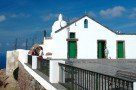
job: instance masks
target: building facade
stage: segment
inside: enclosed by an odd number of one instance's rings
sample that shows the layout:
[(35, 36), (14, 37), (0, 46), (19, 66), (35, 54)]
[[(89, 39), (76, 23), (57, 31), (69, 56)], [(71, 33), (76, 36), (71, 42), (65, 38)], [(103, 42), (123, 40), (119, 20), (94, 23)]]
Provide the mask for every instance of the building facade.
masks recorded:
[(49, 38), (44, 37), (44, 42), (42, 46), (44, 51), (44, 58), (61, 59), (70, 59), (68, 58), (75, 59), (106, 59), (104, 58), (113, 59), (136, 59), (136, 35), (132, 35), (117, 33), (102, 25), (87, 15), (84, 16), (76, 20), (69, 24), (68, 25), (66, 21), (64, 21), (62, 16), (60, 13), (58, 20), (56, 21), (55, 22), (52, 27), (51, 37)]

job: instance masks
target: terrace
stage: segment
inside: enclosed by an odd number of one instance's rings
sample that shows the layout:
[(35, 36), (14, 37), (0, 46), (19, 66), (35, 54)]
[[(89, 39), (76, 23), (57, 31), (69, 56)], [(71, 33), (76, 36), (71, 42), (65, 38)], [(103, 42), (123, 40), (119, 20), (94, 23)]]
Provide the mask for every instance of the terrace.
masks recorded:
[[(131, 59), (127, 60), (102, 60), (104, 59), (98, 60), (75, 60), (71, 59), (73, 60), (44, 60), (47, 61), (38, 65), (41, 65), (39, 69), (37, 64), (37, 70), (38, 70), (44, 74), (49, 77), (49, 82), (54, 84), (55, 83), (65, 87), (65, 89), (70, 90), (135, 90), (136, 72), (136, 61)], [(28, 63), (31, 62), (28, 57)], [(34, 61), (33, 59), (32, 62)], [(38, 64), (38, 59), (37, 62)], [(56, 89), (59, 90), (61, 89)], [(33, 62), (32, 64), (34, 64)], [(33, 65), (32, 66), (33, 68)]]

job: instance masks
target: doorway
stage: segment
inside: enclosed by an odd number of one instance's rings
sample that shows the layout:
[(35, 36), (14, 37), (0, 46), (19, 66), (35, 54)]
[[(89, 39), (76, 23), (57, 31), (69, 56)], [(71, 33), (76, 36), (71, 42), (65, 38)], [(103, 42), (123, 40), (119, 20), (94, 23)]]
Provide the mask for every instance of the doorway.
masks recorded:
[(76, 58), (77, 56), (77, 42), (75, 41), (68, 41), (68, 58)]
[(117, 58), (125, 58), (125, 46), (124, 41), (117, 41)]
[(106, 41), (102, 40), (99, 40), (97, 43), (97, 55), (98, 59), (106, 58), (105, 57), (105, 51), (106, 45)]

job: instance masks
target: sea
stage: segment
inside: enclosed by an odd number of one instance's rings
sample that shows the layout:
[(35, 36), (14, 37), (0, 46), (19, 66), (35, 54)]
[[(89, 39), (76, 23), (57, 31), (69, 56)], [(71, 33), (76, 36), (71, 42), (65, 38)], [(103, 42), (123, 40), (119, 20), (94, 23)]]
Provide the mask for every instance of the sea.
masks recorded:
[(2, 69), (6, 68), (6, 53), (1, 53), (0, 51), (0, 69)]

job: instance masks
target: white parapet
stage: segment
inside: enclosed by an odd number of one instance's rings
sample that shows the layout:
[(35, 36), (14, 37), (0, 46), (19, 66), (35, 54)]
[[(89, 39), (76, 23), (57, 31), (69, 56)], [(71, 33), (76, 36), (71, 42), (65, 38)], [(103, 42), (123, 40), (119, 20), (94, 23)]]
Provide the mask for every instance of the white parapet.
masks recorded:
[(63, 60), (50, 60), (50, 66), (49, 77), (49, 81), (52, 83), (58, 83), (60, 79), (60, 72), (59, 63), (61, 63), (65, 64), (65, 61)]
[(37, 56), (32, 56), (32, 69), (37, 69)]
[(25, 70), (32, 76), (33, 76), (35, 80), (36, 80), (47, 90), (59, 90), (53, 86), (47, 81), (39, 75), (29, 67), (21, 61), (22, 65), (23, 65)]
[(18, 52), (19, 55), (18, 56), (19, 61), (21, 61), (25, 63), (29, 62), (28, 61), (28, 50), (19, 49), (15, 51)]

